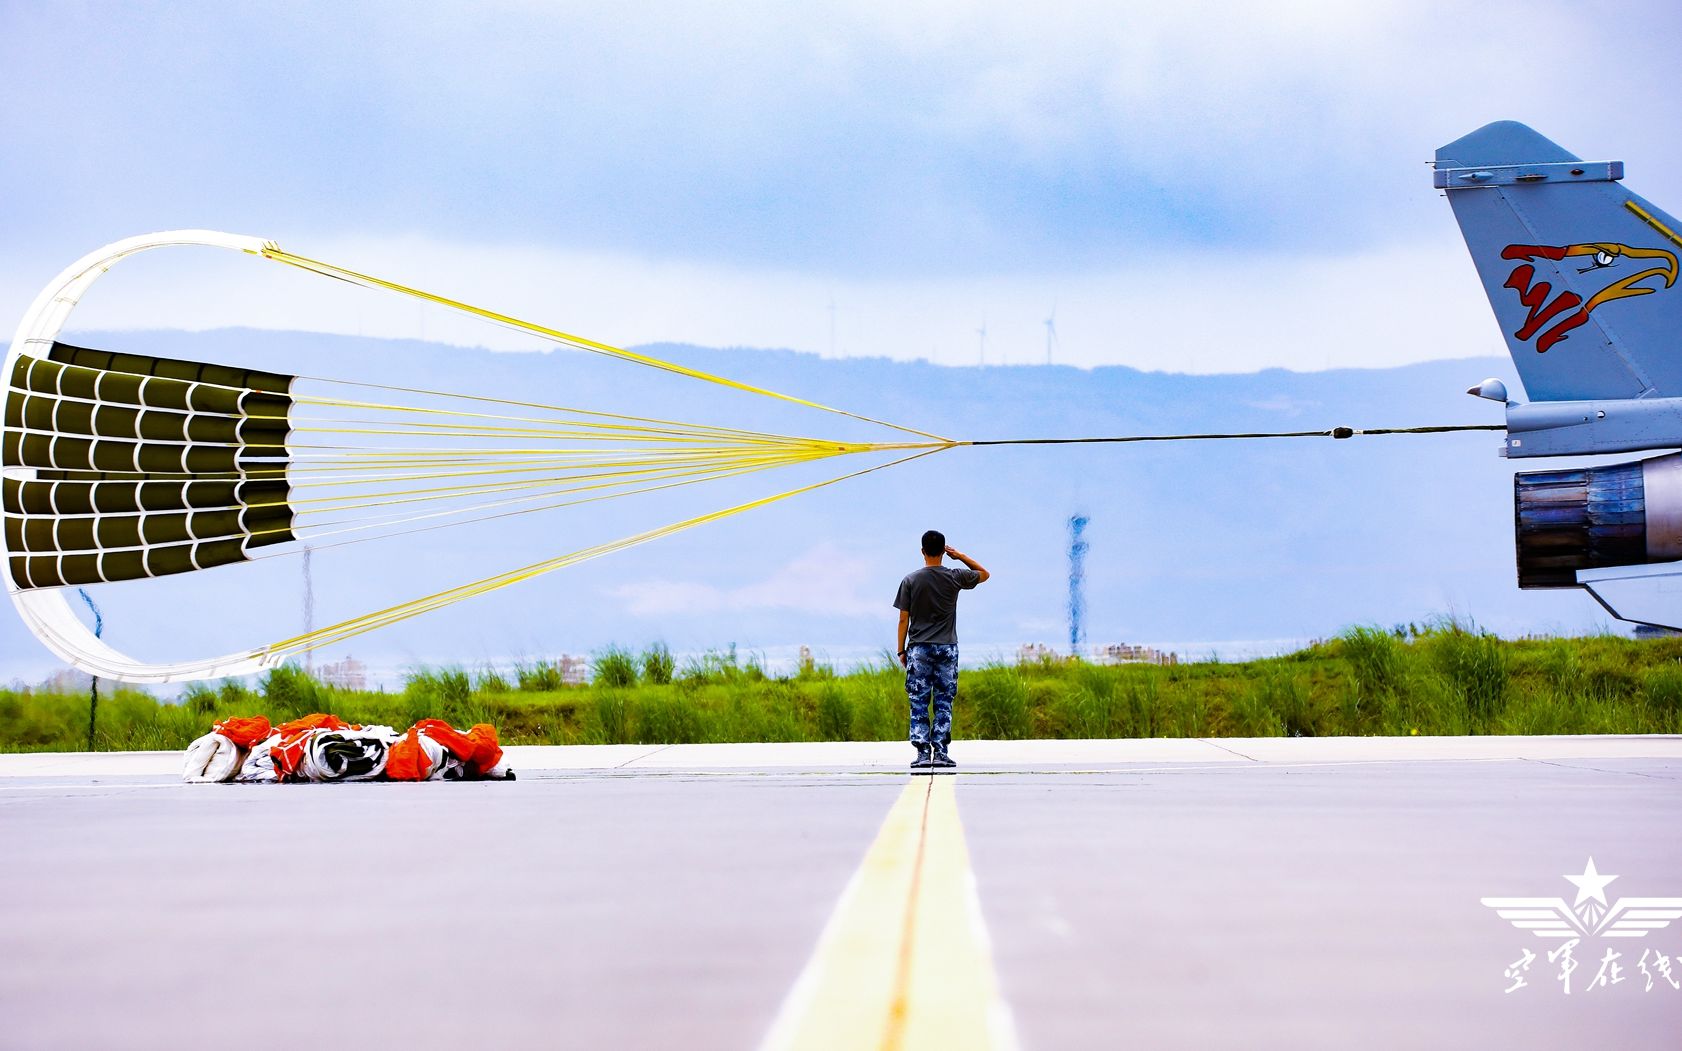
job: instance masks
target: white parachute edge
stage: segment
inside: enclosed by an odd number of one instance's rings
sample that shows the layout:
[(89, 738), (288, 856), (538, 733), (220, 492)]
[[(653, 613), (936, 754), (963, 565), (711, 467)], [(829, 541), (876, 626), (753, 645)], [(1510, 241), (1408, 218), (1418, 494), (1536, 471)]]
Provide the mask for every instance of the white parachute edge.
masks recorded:
[[(10, 598), (28, 629), (52, 652), (79, 670), (104, 678), (138, 684), (158, 684), (253, 674), (280, 664), (283, 656), (269, 653), (266, 647), (212, 658), (160, 664), (145, 663), (125, 655), (104, 643), (82, 622), (70, 604), (70, 588), (27, 589), (17, 586), (9, 570), (3, 574)], [(230, 249), (260, 256), (273, 242), (259, 238), (206, 230), (177, 230), (122, 239), (88, 254), (64, 270), (38, 295), (22, 319), (4, 359), (0, 376), (7, 384), (19, 357), (46, 357), (69, 316), (92, 283), (123, 258), (158, 247), (203, 246)], [(0, 559), (7, 559), (4, 535), (0, 531)]]

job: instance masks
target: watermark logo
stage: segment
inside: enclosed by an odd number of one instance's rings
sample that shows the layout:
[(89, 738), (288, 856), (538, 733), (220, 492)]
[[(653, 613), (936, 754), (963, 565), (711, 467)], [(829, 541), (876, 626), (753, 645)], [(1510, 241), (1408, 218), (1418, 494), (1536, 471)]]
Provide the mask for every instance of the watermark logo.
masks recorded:
[[(1591, 941), (1598, 950), (1603, 939), (1645, 938), (1651, 933), (1664, 930), (1682, 916), (1682, 897), (1621, 897), (1608, 901), (1606, 887), (1620, 876), (1599, 873), (1591, 856), (1581, 874), (1562, 876), (1578, 889), (1569, 906), (1563, 897), (1484, 897), (1480, 901), (1518, 929), (1539, 938), (1560, 940), (1558, 946), (1541, 954), (1524, 947), (1520, 956), (1503, 970), (1507, 994), (1528, 986), (1533, 965), (1545, 955), (1547, 967), (1537, 972), (1550, 971), (1564, 993), (1571, 994), (1573, 978), (1581, 963), (1575, 953)], [(1652, 946), (1646, 946), (1632, 968), (1641, 976), (1644, 992), (1667, 985), (1674, 991), (1682, 991), (1682, 962)], [(1623, 962), (1633, 950), (1620, 951), (1607, 944), (1593, 979), (1578, 987), (1586, 991), (1615, 986), (1629, 980), (1632, 965)]]

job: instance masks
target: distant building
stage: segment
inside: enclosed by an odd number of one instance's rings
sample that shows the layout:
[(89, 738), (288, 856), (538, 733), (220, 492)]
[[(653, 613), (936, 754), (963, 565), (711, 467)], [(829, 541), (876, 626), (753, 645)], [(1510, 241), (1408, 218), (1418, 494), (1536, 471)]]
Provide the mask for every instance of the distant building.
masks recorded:
[(89, 674), (75, 669), (67, 668), (55, 673), (43, 682), (40, 687), (42, 692), (64, 694), (85, 692), (90, 689), (92, 678)]
[(1110, 644), (1093, 647), (1091, 659), (1094, 664), (1111, 665), (1139, 663), (1169, 666), (1178, 664), (1178, 657), (1176, 653), (1159, 651), (1149, 647), (1126, 644)]
[(1061, 659), (1060, 655), (1051, 648), (1041, 643), (1036, 642), (1023, 644), (1018, 647), (1016, 658), (1018, 664), (1032, 664), (1056, 661)]
[(563, 685), (574, 686), (584, 686), (590, 682), (591, 670), (591, 663), (588, 657), (576, 657), (563, 654), (554, 663), (559, 671)]
[(348, 655), (344, 659), (323, 665), (318, 669), (317, 677), (323, 684), (336, 689), (351, 691), (365, 691), (368, 687), (367, 666), (362, 662)]
[(798, 667), (801, 674), (810, 675), (815, 671), (815, 661), (809, 646), (801, 645), (799, 649), (799, 663)]

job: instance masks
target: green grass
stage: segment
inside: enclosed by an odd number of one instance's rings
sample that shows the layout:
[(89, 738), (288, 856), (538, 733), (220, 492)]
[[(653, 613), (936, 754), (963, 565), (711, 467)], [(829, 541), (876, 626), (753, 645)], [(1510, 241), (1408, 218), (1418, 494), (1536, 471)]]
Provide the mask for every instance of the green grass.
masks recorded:
[[(1354, 628), (1326, 643), (1282, 657), (1252, 662), (1113, 667), (1053, 661), (963, 671), (953, 729), (958, 738), (1139, 738), (1143, 737), (1643, 733), (1682, 733), (1682, 639), (1638, 641), (1613, 636), (1509, 642), (1447, 619), (1421, 629)], [(172, 704), (128, 688), (102, 688), (95, 746), (101, 749), (176, 749), (230, 715), (267, 714), (276, 721), (326, 709), (356, 723), (404, 727), (420, 717), (439, 717), (458, 725), (492, 722), (506, 743), (657, 743), (903, 739), (907, 727), (902, 672), (889, 660), (841, 674), (819, 665), (782, 679), (730, 648), (676, 665), (668, 649), (658, 645), (638, 654), (616, 647), (597, 654), (591, 686), (565, 686), (556, 662), (532, 661), (507, 669), (418, 668), (411, 671), (401, 692), (339, 691), (321, 684), (296, 667), (276, 668), (252, 688), (238, 682), (195, 685)], [(0, 751), (80, 750), (87, 740), (87, 695), (0, 688)]]

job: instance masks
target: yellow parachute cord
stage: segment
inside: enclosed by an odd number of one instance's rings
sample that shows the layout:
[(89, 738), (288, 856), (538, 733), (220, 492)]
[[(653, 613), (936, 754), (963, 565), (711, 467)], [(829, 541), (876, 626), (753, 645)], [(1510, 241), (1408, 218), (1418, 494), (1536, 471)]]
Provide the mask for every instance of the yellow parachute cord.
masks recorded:
[(898, 425), (726, 378), (558, 330), (390, 281), (284, 251), (277, 246), (268, 245), (261, 252), (265, 258), (352, 283), (383, 289), (416, 298), (533, 334), (552, 341), (749, 393), (765, 396), (944, 442), (940, 435)]
[(929, 455), (948, 447), (943, 445), (885, 463), (663, 526), (658, 528), (549, 559), (429, 595), (270, 644), (261, 651), (267, 656), (287, 657), (332, 644), (458, 602), (541, 576), (550, 572), (752, 510)]

